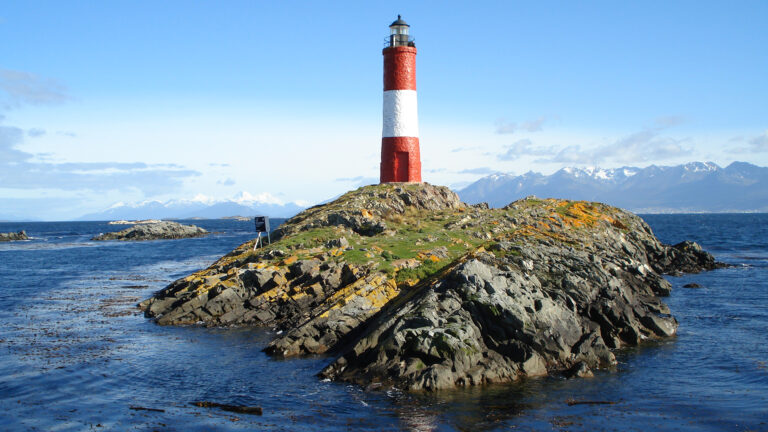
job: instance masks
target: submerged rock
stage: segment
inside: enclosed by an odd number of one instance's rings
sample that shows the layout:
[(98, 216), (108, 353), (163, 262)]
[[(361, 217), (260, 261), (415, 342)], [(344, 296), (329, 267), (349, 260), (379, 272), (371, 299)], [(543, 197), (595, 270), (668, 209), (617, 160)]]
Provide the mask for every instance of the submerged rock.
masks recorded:
[(668, 295), (672, 287), (660, 274), (714, 269), (720, 265), (696, 244), (662, 245), (638, 216), (603, 204), (529, 197), (499, 209), (464, 205), (450, 189), (424, 184), (387, 184), (360, 188), (331, 203), (306, 210), (277, 229), (274, 244), (255, 250), (253, 241), (244, 244), (208, 268), (177, 281), (139, 305), (158, 324), (259, 325), (276, 329), (277, 335), (265, 350), (271, 355), (282, 356), (333, 353), (337, 358), (320, 373), (324, 377), (363, 384), (390, 383), (406, 389), (438, 389), (505, 381), (553, 373), (581, 377), (591, 376), (592, 370), (615, 364), (614, 349), (676, 334), (677, 322), (659, 296)]
[(160, 221), (151, 223), (140, 223), (133, 226), (117, 232), (103, 233), (91, 239), (96, 241), (107, 240), (135, 241), (144, 240), (167, 239), (176, 239), (196, 237), (200, 237), (208, 234), (208, 231), (194, 225), (184, 225), (176, 222), (166, 221)]
[(0, 242), (10, 241), (27, 240), (29, 239), (25, 231), (22, 230), (18, 232), (0, 233)]

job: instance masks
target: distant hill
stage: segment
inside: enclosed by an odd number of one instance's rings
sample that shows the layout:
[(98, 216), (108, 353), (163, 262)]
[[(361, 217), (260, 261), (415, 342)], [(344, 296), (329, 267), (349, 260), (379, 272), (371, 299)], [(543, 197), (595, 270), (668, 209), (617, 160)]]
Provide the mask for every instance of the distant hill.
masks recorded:
[(548, 176), (532, 172), (517, 176), (509, 174), (495, 174), (484, 177), (457, 192), (463, 201), (470, 203), (487, 202), (493, 207), (501, 207), (517, 199), (531, 195), (603, 202), (639, 213), (731, 212), (768, 212), (768, 168), (744, 162), (735, 162), (723, 168), (712, 162), (693, 162), (675, 166), (624, 167), (613, 169), (583, 168), (564, 168)]
[(307, 207), (297, 203), (282, 203), (267, 194), (263, 196), (255, 196), (242, 192), (234, 198), (225, 200), (217, 200), (202, 196), (189, 200), (149, 201), (134, 204), (118, 203), (103, 211), (84, 215), (77, 220), (107, 220), (164, 219), (187, 219), (196, 218), (211, 219), (235, 216), (246, 216), (263, 215), (274, 217), (286, 218), (294, 215)]

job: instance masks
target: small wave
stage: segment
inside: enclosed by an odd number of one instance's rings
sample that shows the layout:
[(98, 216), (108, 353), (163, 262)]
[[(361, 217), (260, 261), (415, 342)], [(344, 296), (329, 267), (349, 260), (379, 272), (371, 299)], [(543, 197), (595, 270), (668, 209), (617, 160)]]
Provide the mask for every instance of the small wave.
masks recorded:
[(0, 246), (0, 250), (62, 250), (67, 249), (89, 247), (111, 246), (113, 245), (105, 243), (103, 244), (88, 241), (76, 242), (52, 242), (45, 240), (32, 242), (26, 241), (23, 243), (15, 243), (12, 245), (4, 245)]

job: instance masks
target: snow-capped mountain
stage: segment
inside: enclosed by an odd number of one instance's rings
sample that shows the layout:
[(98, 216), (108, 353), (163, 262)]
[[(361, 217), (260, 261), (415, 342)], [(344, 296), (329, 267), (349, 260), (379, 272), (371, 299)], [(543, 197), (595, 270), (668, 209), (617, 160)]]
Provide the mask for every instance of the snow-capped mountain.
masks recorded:
[(611, 169), (567, 167), (547, 176), (532, 172), (517, 176), (509, 174), (496, 174), (484, 177), (457, 192), (466, 203), (488, 202), (491, 206), (498, 207), (528, 195), (597, 201), (629, 209), (636, 212), (691, 212), (768, 211), (768, 169), (744, 162), (735, 162), (724, 168), (712, 162), (693, 162), (675, 166), (624, 167)]
[(268, 193), (253, 195), (247, 192), (241, 192), (229, 199), (222, 200), (199, 194), (191, 199), (186, 199), (163, 201), (152, 200), (135, 203), (117, 203), (102, 212), (93, 213), (82, 216), (78, 220), (107, 220), (130, 219), (165, 219), (216, 218), (232, 216), (242, 216), (265, 215), (272, 217), (290, 217), (307, 207), (306, 203), (297, 202), (285, 203)]

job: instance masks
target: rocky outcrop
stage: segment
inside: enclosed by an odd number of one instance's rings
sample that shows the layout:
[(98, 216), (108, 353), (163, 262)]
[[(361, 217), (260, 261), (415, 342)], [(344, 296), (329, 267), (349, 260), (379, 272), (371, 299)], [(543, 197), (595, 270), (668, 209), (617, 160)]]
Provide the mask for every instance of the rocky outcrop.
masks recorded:
[(385, 380), (407, 389), (436, 389), (514, 380), (522, 376), (536, 376), (578, 369), (588, 370), (616, 364), (611, 348), (636, 345), (644, 339), (675, 335), (677, 324), (667, 308), (654, 293), (658, 286), (667, 287), (666, 281), (654, 273), (640, 274), (616, 261), (585, 251), (574, 252), (567, 246), (547, 245), (537, 249), (506, 243), (495, 249), (496, 253), (476, 252), (439, 278), (421, 287), (406, 301), (368, 326), (371, 330), (321, 374), (326, 377), (356, 382), (362, 384)]
[(369, 384), (373, 382), (390, 383), (406, 389), (436, 389), (516, 380), (521, 377), (557, 373), (566, 376), (589, 377), (594, 369), (615, 364), (614, 349), (676, 334), (677, 322), (659, 297), (669, 294), (671, 286), (660, 274), (708, 270), (720, 266), (694, 242), (671, 246), (661, 244), (642, 220), (631, 213), (597, 203), (531, 198), (517, 201), (501, 209), (463, 205), (449, 189), (425, 184), (388, 184), (360, 188), (329, 204), (313, 207), (289, 220), (272, 235), (280, 241), (256, 250), (249, 241), (208, 268), (175, 282), (139, 305), (160, 324), (259, 325), (275, 329), (276, 337), (264, 350), (275, 356), (333, 353), (337, 358), (320, 373), (327, 378)]
[(706, 270), (727, 267), (728, 265), (724, 263), (716, 262), (711, 254), (707, 253), (697, 243), (689, 241), (684, 241), (671, 247), (665, 247), (658, 250), (652, 258), (653, 267), (657, 272), (665, 274), (678, 275), (685, 273), (697, 273)]
[(165, 221), (157, 221), (159, 222), (138, 224), (126, 229), (117, 232), (103, 233), (92, 238), (93, 241), (110, 240), (133, 241), (163, 239), (178, 239), (185, 238), (200, 237), (208, 234), (208, 231), (194, 225), (183, 225), (177, 222)]
[(276, 229), (272, 235), (275, 240), (304, 231), (328, 226), (345, 227), (362, 236), (372, 236), (385, 232), (388, 227), (386, 221), (396, 215), (403, 215), (408, 211), (441, 211), (466, 207), (449, 188), (425, 184), (425, 187), (409, 187), (405, 185), (391, 188), (376, 187), (362, 188), (355, 193), (347, 194), (328, 204), (312, 207), (304, 211)]
[(24, 230), (18, 232), (0, 233), (0, 242), (24, 240), (28, 240), (28, 236)]

